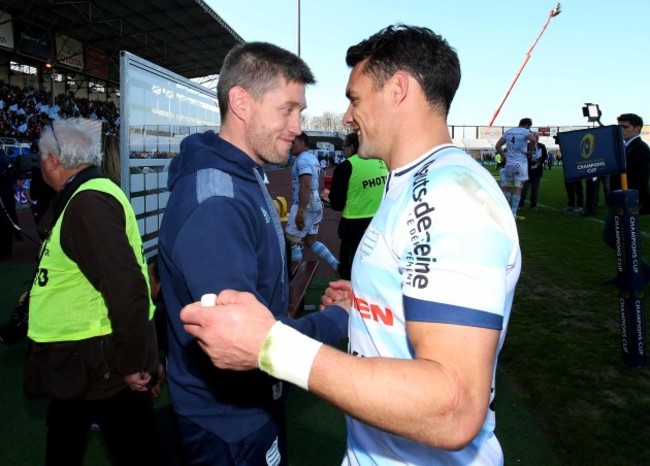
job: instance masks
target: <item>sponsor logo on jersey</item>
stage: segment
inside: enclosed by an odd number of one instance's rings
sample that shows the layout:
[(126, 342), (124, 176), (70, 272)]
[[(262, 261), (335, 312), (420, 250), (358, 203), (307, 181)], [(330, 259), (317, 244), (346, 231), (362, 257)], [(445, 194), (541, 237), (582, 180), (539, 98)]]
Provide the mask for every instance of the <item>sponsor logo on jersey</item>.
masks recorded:
[(413, 208), (408, 217), (407, 223), (413, 248), (406, 256), (406, 282), (411, 286), (418, 289), (423, 289), (427, 287), (429, 281), (430, 265), (437, 260), (432, 256), (431, 239), (431, 230), (433, 223), (432, 215), (435, 210), (434, 206), (430, 205), (426, 196), (429, 180), (427, 176), (429, 166), (435, 161), (433, 160), (424, 165), (414, 176), (412, 200), (414, 201)]
[(382, 305), (365, 300), (357, 296), (352, 291), (351, 300), (353, 309), (355, 309), (363, 319), (371, 320), (379, 323), (380, 322), (387, 326), (394, 326), (394, 318), (392, 310)]

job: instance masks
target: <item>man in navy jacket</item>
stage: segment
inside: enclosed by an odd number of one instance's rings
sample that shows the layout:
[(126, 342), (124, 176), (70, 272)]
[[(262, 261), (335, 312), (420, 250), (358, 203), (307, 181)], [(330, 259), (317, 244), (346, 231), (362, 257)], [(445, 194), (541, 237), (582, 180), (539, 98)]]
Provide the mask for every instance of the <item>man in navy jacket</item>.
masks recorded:
[(179, 314), (182, 307), (200, 299), (203, 294), (232, 289), (249, 292), (271, 309), (276, 318), (323, 343), (335, 343), (347, 334), (347, 313), (340, 309), (310, 315), (295, 321), (288, 317), (288, 280), (284, 236), (275, 208), (264, 183), (262, 165), (286, 163), (293, 139), (301, 133), (301, 111), (306, 107), (305, 86), (316, 82), (308, 66), (294, 54), (268, 43), (248, 43), (237, 46), (227, 55), (220, 73), (218, 96), (222, 119), (221, 133), (208, 132), (189, 136), (181, 144), (181, 151), (170, 163), (168, 184), (171, 192), (160, 231), (159, 244), (162, 289), (169, 316), (169, 384), (187, 463), (217, 465), (288, 464), (283, 406), (288, 385), (260, 371), (229, 371), (215, 368), (202, 350), (198, 341), (184, 330)]

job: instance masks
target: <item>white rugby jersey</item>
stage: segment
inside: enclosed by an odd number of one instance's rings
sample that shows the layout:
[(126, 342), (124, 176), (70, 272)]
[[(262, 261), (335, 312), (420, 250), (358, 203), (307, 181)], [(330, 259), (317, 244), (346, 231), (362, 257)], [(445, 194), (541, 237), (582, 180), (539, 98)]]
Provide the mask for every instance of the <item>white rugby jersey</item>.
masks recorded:
[[(385, 197), (364, 236), (355, 256), (352, 272), (353, 301), (349, 321), (349, 353), (359, 357), (382, 357), (414, 359), (414, 351), (407, 338), (405, 324), (407, 320), (475, 326), (501, 330), (498, 351), (503, 344), (521, 262), (517, 231), (512, 213), (501, 190), (491, 175), (460, 148), (447, 145), (435, 148), (407, 166), (389, 174)], [(342, 465), (490, 465), (503, 463), (503, 453), (494, 435), (493, 388), (491, 403), (482, 430), (470, 445), (458, 452), (435, 449), (380, 430), (347, 416), (348, 448)]]
[(508, 129), (504, 132), (503, 137), (506, 142), (507, 149), (506, 158), (506, 164), (519, 163), (527, 163), (528, 157), (527, 153), (528, 151), (528, 141), (527, 136), (532, 133), (529, 129), (518, 127)]
[(310, 175), (310, 199), (318, 201), (320, 198), (319, 192), (321, 168), (317, 157), (311, 151), (305, 151), (299, 154), (291, 168), (292, 184), (292, 189), (293, 197), (292, 204), (298, 205), (299, 201), (300, 183), (299, 178), (303, 175)]

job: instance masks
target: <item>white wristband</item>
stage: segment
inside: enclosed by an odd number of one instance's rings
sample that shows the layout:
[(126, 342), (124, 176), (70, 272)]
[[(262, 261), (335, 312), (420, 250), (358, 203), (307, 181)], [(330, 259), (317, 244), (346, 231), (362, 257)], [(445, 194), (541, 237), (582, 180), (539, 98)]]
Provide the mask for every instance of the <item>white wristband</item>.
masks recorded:
[(271, 328), (266, 336), (258, 357), (258, 365), (261, 370), (276, 378), (287, 381), (308, 391), (308, 381), (313, 362), (322, 344), (321, 343), (278, 321)]

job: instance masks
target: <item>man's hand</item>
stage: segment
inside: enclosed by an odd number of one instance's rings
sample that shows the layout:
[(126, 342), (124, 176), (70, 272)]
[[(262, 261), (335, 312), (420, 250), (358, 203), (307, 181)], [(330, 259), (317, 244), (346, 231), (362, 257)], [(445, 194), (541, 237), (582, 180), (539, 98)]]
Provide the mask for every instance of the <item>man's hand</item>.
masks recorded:
[(328, 287), (325, 291), (325, 293), (321, 298), (320, 310), (322, 310), (326, 307), (335, 304), (340, 306), (348, 312), (350, 309), (350, 296), (352, 291), (351, 282), (347, 280), (336, 280), (338, 281), (330, 282)]
[(125, 376), (123, 378), (125, 382), (131, 390), (140, 392), (144, 392), (148, 391), (148, 385), (151, 380), (151, 376), (148, 372), (144, 371), (140, 371), (140, 372)]
[(295, 223), (297, 228), (302, 231), (305, 227), (304, 214), (304, 209), (299, 207), (297, 211), (295, 219)]
[(156, 399), (160, 396), (163, 382), (164, 382), (166, 373), (165, 369), (162, 363), (159, 363), (157, 369), (157, 377), (155, 385), (152, 385), (150, 389), (152, 399)]
[(218, 295), (215, 306), (204, 307), (198, 302), (185, 306), (181, 312), (180, 317), (184, 324), (184, 330), (196, 338), (203, 351), (209, 356), (215, 366), (223, 369), (238, 370), (249, 370), (257, 368), (258, 356), (264, 340), (270, 329), (276, 321), (271, 312), (250, 293), (225, 290)]

